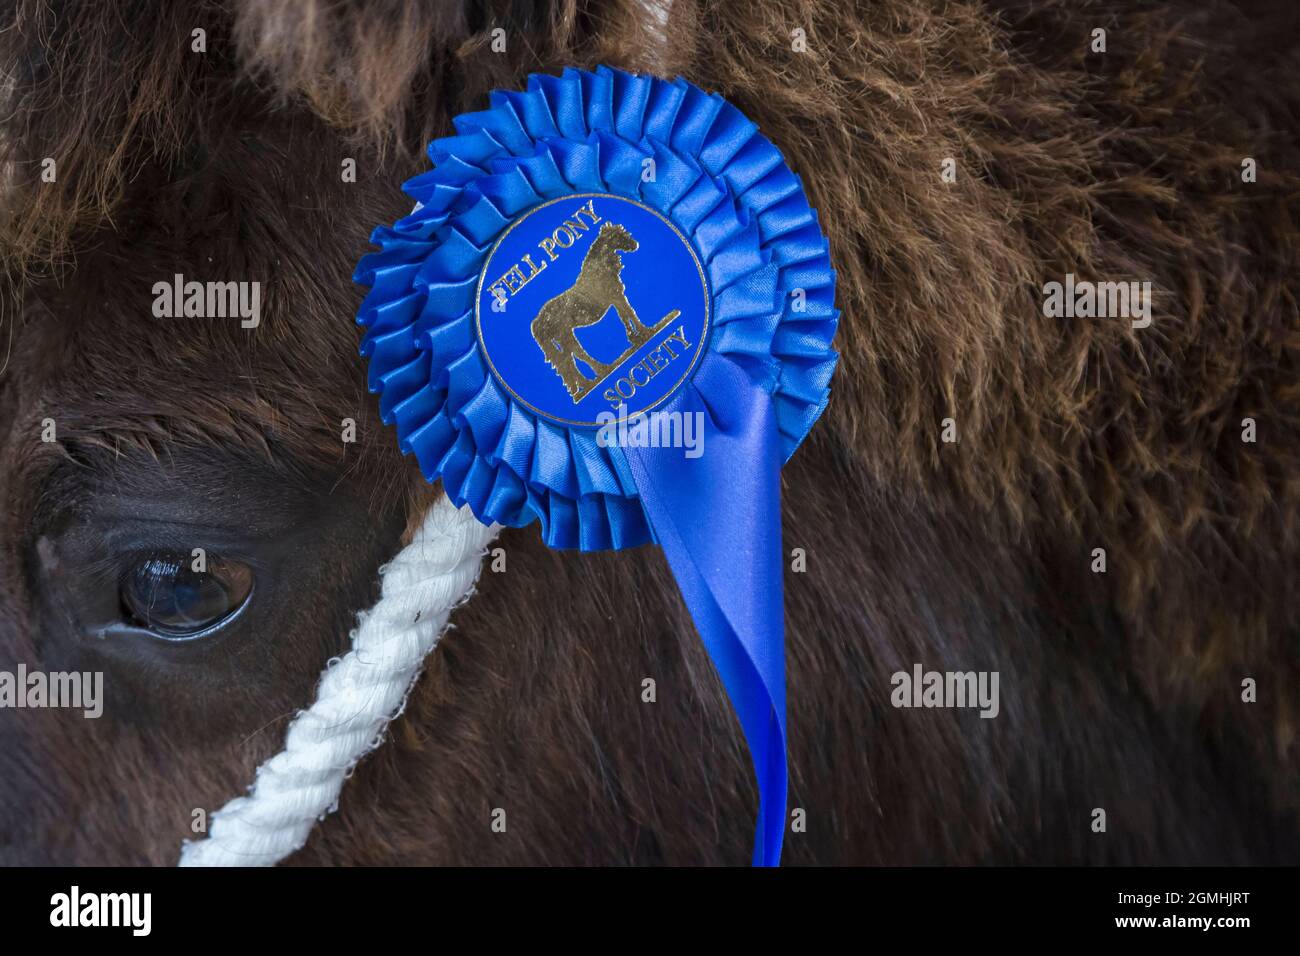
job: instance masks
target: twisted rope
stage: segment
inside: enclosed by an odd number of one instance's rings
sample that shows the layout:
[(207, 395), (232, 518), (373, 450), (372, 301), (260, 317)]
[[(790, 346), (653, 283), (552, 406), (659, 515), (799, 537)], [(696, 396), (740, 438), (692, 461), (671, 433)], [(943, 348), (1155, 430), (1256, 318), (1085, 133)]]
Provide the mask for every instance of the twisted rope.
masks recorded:
[(207, 839), (184, 842), (180, 866), (271, 866), (303, 846), (316, 822), (337, 809), (342, 784), (358, 761), (381, 743), (388, 725), (403, 709), (425, 659), (447, 628), (451, 611), (471, 595), (485, 550), (499, 529), (482, 525), (467, 507), (457, 510), (444, 494), (430, 509), (411, 543), (381, 570), (381, 597), (372, 609), (359, 614), (350, 652), (329, 662), (322, 675), (314, 704), (298, 714), (288, 729), (284, 749), (260, 766), (248, 794), (232, 800), (212, 816)]

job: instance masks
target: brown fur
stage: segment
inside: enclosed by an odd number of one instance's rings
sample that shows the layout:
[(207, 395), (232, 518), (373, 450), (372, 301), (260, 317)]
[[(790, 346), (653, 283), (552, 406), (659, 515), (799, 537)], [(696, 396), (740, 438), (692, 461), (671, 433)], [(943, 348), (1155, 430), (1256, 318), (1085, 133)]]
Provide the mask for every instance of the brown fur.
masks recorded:
[[(383, 4), (363, 18), (356, 3), (175, 4), (131, 14), (18, 0), (0, 31), (0, 65), (17, 78), (0, 138), (12, 170), (1, 237), (9, 278), (0, 420), (9, 423), (0, 478), (0, 660), (102, 662), (114, 704), (97, 723), (53, 713), (0, 712), (0, 859), (173, 862), (195, 807), (215, 808), (246, 785), (372, 592), (374, 569), (430, 493), (377, 421), (350, 325), (360, 294), (347, 280), (371, 227), (405, 211), (397, 183), (424, 166), (418, 149), (495, 86), (518, 86), (528, 71), (603, 64), (681, 74), (732, 99), (783, 151), (819, 207), (839, 275), (842, 359), (828, 413), (784, 472), (786, 546), (808, 549), (809, 573), (786, 575), (792, 791), (809, 831), (787, 839), (788, 862), (1261, 862), (1293, 860), (1300, 846), (1297, 676), (1297, 308), (1296, 17), (1284, 2), (1243, 13), (1229, 3), (676, 1), (660, 52), (640, 3)], [(487, 575), (434, 657), (391, 741), (363, 764), (297, 861), (498, 863), (743, 862), (756, 799), (738, 729), (658, 552), (553, 554), (532, 527), (504, 534), (508, 572)], [(268, 514), (303, 513), (302, 597), (284, 596), (265, 629), (200, 660), (107, 659), (62, 637), (42, 615), (35, 541), (115, 482), (230, 511), (238, 474), (241, 494)], [(153, 320), (149, 286), (172, 275), (264, 282), (262, 327)], [(1040, 286), (1069, 272), (1091, 279), (1150, 279), (1158, 292), (1153, 324), (1043, 318)], [(918, 661), (933, 669), (1001, 671), (1002, 716), (890, 708), (889, 675)], [(1108, 28), (1108, 54), (1087, 52), (1092, 27)], [(358, 420), (358, 446), (337, 441), (342, 417)], [(58, 183), (38, 181), (43, 156), (58, 157)], [(58, 446), (37, 440), (45, 416), (58, 420)], [(507, 28), (508, 54), (489, 52), (489, 30)], [(208, 29), (208, 54), (188, 52), (193, 27)], [(1089, 832), (1092, 807), (1108, 809), (1108, 834)], [(358, 183), (339, 182), (342, 157), (358, 158)], [(488, 829), (491, 808), (507, 808), (508, 834)], [(1108, 574), (1090, 573), (1092, 548), (1107, 548)], [(1258, 159), (1259, 182), (1240, 182), (1242, 157)], [(1240, 702), (1245, 676), (1260, 681), (1259, 703)], [(939, 442), (943, 418), (956, 419), (960, 444)], [(1258, 444), (1239, 441), (1242, 418), (1258, 420)], [(940, 182), (942, 158), (958, 159), (958, 183)], [(657, 679), (658, 704), (639, 701), (645, 676)], [(793, 28), (807, 31), (809, 53), (790, 52)]]

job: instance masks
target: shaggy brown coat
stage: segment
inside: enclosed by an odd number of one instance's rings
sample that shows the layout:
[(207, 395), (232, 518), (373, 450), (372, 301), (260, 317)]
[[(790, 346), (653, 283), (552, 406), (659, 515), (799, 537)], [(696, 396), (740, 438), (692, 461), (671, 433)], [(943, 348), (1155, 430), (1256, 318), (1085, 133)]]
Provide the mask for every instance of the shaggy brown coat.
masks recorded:
[[(804, 180), (829, 235), (839, 280), (841, 362), (827, 414), (784, 472), (786, 549), (805, 548), (808, 572), (786, 574), (792, 806), (806, 810), (807, 830), (787, 837), (787, 863), (1294, 862), (1300, 849), (1300, 601), (1296, 598), (1300, 431), (1298, 284), (1300, 37), (1294, 5), (1214, 2), (675, 0), (664, 30), (633, 0), (360, 3), (355, 1), (68, 3), (10, 0), (0, 22), (6, 295), (0, 338), (0, 665), (103, 668), (110, 698), (99, 722), (55, 712), (0, 711), (0, 862), (174, 862), (193, 815), (242, 792), (374, 593), (375, 572), (432, 493), (377, 418), (356, 351), (354, 266), (371, 228), (406, 211), (398, 183), (426, 166), (419, 149), (495, 87), (519, 87), (528, 72), (604, 64), (681, 76), (724, 95), (756, 121)], [(341, 806), (294, 859), (298, 863), (744, 863), (757, 799), (740, 733), (657, 549), (592, 555), (548, 552), (532, 527), (503, 534), (507, 571), (487, 574), (436, 653), (389, 741), (345, 785)], [(213, 648), (114, 647), (73, 637), (52, 588), (122, 510), (163, 509), (196, 523), (236, 524), (287, 544), (262, 592), (262, 616)], [(170, 276), (262, 282), (262, 325), (154, 319), (150, 288)], [(889, 676), (918, 662), (930, 669), (1000, 671), (1001, 715), (891, 708)], [(1070, 273), (1093, 280), (1149, 280), (1157, 291), (1152, 324), (1043, 317), (1041, 287)], [(357, 421), (358, 443), (339, 442), (342, 419)], [(641, 702), (642, 678), (656, 679), (657, 703)], [(488, 826), (495, 807), (508, 810), (506, 834)], [(1258, 681), (1258, 702), (1242, 702), (1242, 679)], [(1093, 808), (1107, 810), (1107, 832), (1092, 832)], [(1094, 28), (1107, 30), (1106, 53), (1091, 52)], [(1107, 573), (1092, 572), (1094, 548), (1106, 549)], [(1244, 158), (1257, 161), (1258, 181), (1242, 182)], [(339, 176), (343, 159), (356, 159), (357, 182)], [(940, 440), (949, 417), (960, 441)]]

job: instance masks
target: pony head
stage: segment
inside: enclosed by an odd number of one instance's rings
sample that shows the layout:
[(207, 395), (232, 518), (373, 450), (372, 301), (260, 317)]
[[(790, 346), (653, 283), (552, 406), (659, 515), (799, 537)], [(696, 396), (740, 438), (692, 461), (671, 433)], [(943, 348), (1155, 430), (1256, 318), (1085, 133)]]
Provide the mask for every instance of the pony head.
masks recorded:
[(607, 221), (602, 226), (597, 240), (609, 253), (624, 252), (634, 252), (639, 248), (639, 244), (626, 228), (619, 224)]

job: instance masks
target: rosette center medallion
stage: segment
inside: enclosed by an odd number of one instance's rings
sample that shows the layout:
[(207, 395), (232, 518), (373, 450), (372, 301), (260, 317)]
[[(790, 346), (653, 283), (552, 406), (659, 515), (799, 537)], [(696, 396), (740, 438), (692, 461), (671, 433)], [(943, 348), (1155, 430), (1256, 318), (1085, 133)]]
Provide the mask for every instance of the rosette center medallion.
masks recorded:
[(689, 240), (662, 214), (635, 200), (607, 193), (576, 194), (541, 204), (517, 218), (495, 244), (479, 276), (475, 313), (476, 333), (493, 375), (514, 398), (537, 414), (563, 424), (585, 426), (644, 413), (665, 401), (687, 380), (704, 351), (709, 328), (711, 296), (704, 270)]

